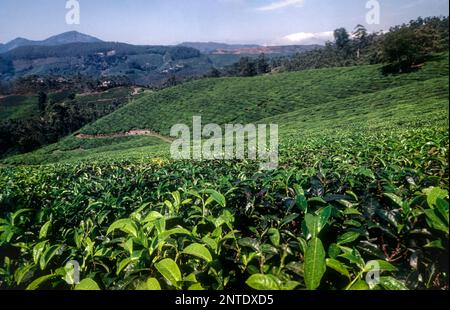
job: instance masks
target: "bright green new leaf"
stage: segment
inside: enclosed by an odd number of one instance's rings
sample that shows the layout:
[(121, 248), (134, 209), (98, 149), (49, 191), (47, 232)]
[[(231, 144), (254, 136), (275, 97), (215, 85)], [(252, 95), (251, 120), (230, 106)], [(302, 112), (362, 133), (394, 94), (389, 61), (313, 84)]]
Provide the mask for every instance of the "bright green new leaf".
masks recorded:
[(268, 230), (269, 238), (274, 246), (279, 246), (280, 242), (280, 234), (279, 230), (275, 228), (272, 228)]
[(250, 287), (256, 290), (278, 290), (281, 288), (280, 287), (277, 280), (274, 276), (261, 274), (253, 274), (247, 279), (246, 284)]
[(147, 278), (146, 285), (148, 290), (161, 290), (161, 287), (157, 279), (155, 278), (149, 278), (148, 280)]
[(423, 190), (427, 197), (427, 202), (429, 206), (433, 208), (434, 207), (436, 206), (437, 200), (438, 198), (441, 199), (445, 200), (448, 196), (448, 191), (445, 190), (437, 187), (432, 187)]
[(130, 219), (120, 219), (111, 224), (107, 231), (107, 235), (111, 233), (115, 230), (120, 230), (135, 237), (137, 237), (137, 227), (135, 223)]
[(89, 278), (85, 278), (87, 279), (84, 279), (79, 283), (75, 286), (75, 290), (90, 290), (88, 291), (100, 290), (100, 289), (97, 283), (93, 280)]
[(209, 263), (210, 262), (212, 261), (212, 257), (208, 249), (203, 245), (196, 243), (194, 243), (185, 248), (182, 253), (194, 256), (202, 259)]
[(178, 281), (179, 283), (182, 279), (181, 271), (175, 261), (169, 258), (167, 258), (162, 260), (155, 264), (155, 267), (172, 286), (178, 287)]
[(51, 220), (48, 221), (41, 227), (39, 235), (39, 239), (43, 239), (47, 237), (48, 231), (51, 224)]

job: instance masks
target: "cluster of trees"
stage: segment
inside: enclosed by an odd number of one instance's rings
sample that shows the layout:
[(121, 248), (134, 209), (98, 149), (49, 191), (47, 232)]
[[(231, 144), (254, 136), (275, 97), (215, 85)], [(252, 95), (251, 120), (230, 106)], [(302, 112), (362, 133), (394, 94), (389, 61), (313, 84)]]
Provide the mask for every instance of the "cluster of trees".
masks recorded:
[(29, 75), (31, 76), (22, 77), (8, 82), (4, 81), (0, 83), (0, 95), (19, 94), (27, 95), (28, 94), (35, 94), (39, 92), (43, 92), (50, 93), (66, 91), (79, 92), (88, 92), (103, 91), (111, 88), (132, 86), (132, 83), (128, 77), (124, 76), (116, 76), (95, 78), (84, 75), (76, 75), (72, 77), (52, 76), (47, 76)]
[(272, 68), (271, 60), (264, 54), (260, 54), (257, 58), (247, 57), (241, 57), (239, 61), (221, 71), (215, 68), (213, 68), (207, 77), (233, 76), (249, 77), (257, 75), (264, 74), (271, 72)]
[(29, 152), (46, 145), (56, 142), (60, 139), (77, 130), (85, 125), (111, 113), (120, 107), (128, 101), (128, 96), (124, 96), (107, 102), (90, 101), (78, 100), (74, 92), (63, 92), (49, 95), (45, 92), (39, 91), (36, 97), (36, 103), (40, 112), (39, 115), (25, 119), (11, 120), (6, 120), (0, 123), (0, 158), (8, 155)]
[(402, 72), (410, 70), (433, 53), (445, 51), (449, 49), (449, 22), (448, 17), (433, 17), (419, 18), (408, 23), (393, 27), (386, 33), (369, 33), (363, 25), (357, 25), (351, 34), (344, 27), (334, 30), (334, 42), (327, 42), (325, 46), (314, 50), (295, 54), (289, 57), (275, 57), (269, 60), (263, 56), (257, 59), (243, 58), (232, 66), (221, 71), (213, 70), (209, 76), (252, 76), (273, 71), (294, 71), (330, 67), (385, 63), (388, 72)]
[(322, 49), (295, 55), (290, 59), (282, 59), (279, 64), (288, 70), (299, 70), (324, 67), (383, 63), (397, 72), (408, 70), (419, 63), (424, 61), (430, 54), (448, 50), (449, 45), (448, 38), (448, 32), (449, 22), (448, 17), (433, 17), (423, 18), (419, 18), (408, 23), (393, 27), (386, 33), (369, 33), (362, 25), (358, 25), (350, 35), (345, 28), (336, 29), (334, 33), (335, 43), (329, 43)]
[(105, 42), (98, 42), (96, 43), (74, 43), (52, 46), (23, 46), (2, 54), (2, 58), (6, 60), (14, 60), (25, 59), (29, 60), (53, 57), (87, 57), (91, 55), (97, 55), (105, 57), (138, 55), (141, 54), (150, 54), (165, 55), (174, 60), (187, 59), (200, 56), (200, 51), (189, 47), (177, 46), (172, 47), (168, 46), (146, 46), (132, 45), (123, 43)]

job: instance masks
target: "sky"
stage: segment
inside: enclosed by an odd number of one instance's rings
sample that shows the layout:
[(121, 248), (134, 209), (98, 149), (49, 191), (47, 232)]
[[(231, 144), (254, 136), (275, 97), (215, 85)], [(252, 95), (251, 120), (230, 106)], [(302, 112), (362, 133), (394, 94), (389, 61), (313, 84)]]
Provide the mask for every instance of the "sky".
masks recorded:
[[(388, 30), (391, 26), (407, 22), (418, 17), (448, 15), (449, 7), (449, 0), (34, 0), (0, 0), (0, 42), (5, 43), (17, 37), (22, 37), (34, 40), (41, 40), (53, 35), (73, 30), (92, 35), (106, 41), (126, 42), (133, 44), (159, 44), (170, 45), (188, 41), (202, 42), (247, 43), (267, 45), (286, 44), (320, 44), (332, 39), (332, 31), (337, 28), (344, 27), (351, 31), (357, 24), (361, 24), (371, 31)], [(70, 10), (65, 8), (67, 1), (78, 2), (80, 6), (80, 23), (76, 25), (66, 23), (66, 15)], [(367, 24), (366, 16), (370, 9), (366, 8), (367, 2), (378, 2), (380, 7), (379, 24)]]

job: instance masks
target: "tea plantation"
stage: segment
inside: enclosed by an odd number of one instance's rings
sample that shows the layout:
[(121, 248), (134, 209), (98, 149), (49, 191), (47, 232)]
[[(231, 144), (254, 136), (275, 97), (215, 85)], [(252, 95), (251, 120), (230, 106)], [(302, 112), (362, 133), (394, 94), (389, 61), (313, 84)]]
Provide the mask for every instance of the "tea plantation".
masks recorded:
[[(83, 134), (108, 134), (146, 128), (167, 135), (173, 123), (192, 123), (192, 115), (202, 115), (205, 123), (277, 123), (280, 127), (280, 162), (277, 170), (260, 172), (258, 162), (242, 160), (226, 161), (175, 161), (169, 157), (169, 144), (155, 137), (134, 136), (99, 139), (82, 139), (72, 136), (32, 153), (6, 158), (0, 165), (0, 288), (39, 289), (135, 289), (143, 290), (180, 289), (202, 290), (235, 289), (291, 290), (295, 289), (362, 290), (448, 289), (449, 225), (448, 200), (448, 108), (448, 55), (441, 55), (426, 63), (422, 69), (412, 73), (383, 76), (378, 65), (304, 71), (246, 78), (224, 78), (200, 80), (145, 95), (111, 114), (81, 129)], [(77, 281), (71, 261), (78, 261), (81, 281)]]

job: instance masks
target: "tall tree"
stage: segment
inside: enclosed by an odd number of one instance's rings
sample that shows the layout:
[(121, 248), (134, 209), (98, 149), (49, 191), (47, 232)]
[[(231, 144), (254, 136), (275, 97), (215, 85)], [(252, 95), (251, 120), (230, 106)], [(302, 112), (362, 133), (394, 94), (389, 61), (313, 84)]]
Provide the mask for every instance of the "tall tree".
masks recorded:
[(264, 53), (258, 57), (256, 64), (257, 74), (266, 74), (266, 73), (270, 72), (270, 66), (268, 62)]
[(249, 77), (257, 75), (257, 71), (256, 66), (254, 61), (248, 57), (242, 57), (238, 63), (239, 73), (240, 76)]
[(348, 46), (349, 41), (350, 43), (350, 38), (349, 34), (345, 28), (339, 28), (334, 31), (334, 37), (336, 45), (339, 49), (342, 49)]
[(353, 36), (357, 50), (357, 56), (358, 60), (360, 58), (361, 50), (367, 46), (367, 40), (368, 34), (367, 30), (363, 25), (359, 24), (355, 27), (353, 34)]

